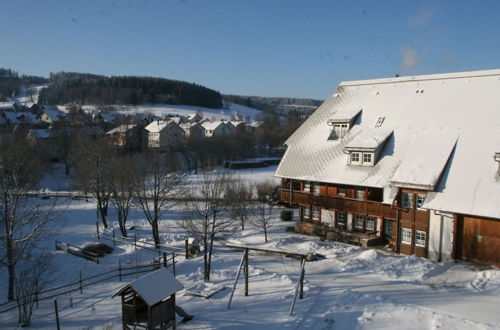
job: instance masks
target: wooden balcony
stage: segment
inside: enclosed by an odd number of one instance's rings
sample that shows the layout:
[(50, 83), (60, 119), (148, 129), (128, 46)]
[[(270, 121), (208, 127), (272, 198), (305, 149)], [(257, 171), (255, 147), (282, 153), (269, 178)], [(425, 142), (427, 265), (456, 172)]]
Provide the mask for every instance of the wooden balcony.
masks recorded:
[(336, 196), (332, 196), (318, 195), (306, 192), (298, 191), (294, 191), (290, 194), (289, 190), (281, 189), (281, 201), (284, 203), (291, 203), (295, 205), (311, 205), (338, 211), (345, 211), (390, 219), (397, 219), (397, 211), (389, 205), (383, 204), (380, 202), (366, 201)]

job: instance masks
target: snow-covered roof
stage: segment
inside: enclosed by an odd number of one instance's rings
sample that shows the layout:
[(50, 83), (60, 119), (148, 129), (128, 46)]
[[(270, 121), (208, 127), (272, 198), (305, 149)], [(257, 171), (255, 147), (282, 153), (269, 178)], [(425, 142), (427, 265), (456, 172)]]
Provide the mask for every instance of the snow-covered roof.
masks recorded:
[[(498, 175), (498, 165), (493, 159), (494, 154), (500, 150), (500, 93), (500, 70), (481, 71), (345, 82), (341, 83), (337, 91), (324, 102), (286, 142), (288, 149), (276, 172), (276, 176), (305, 180), (384, 188), (384, 203), (392, 203), (394, 185), (435, 189), (427, 197), (424, 206), (433, 209), (496, 218), (500, 218), (500, 179)], [(349, 165), (345, 148), (364, 132), (379, 128), (393, 132), (387, 139), (374, 167)], [(332, 128), (327, 122), (338, 113), (342, 114), (347, 109), (363, 109), (359, 118), (342, 139), (328, 140)]]
[(169, 269), (165, 268), (161, 268), (142, 277), (130, 283), (119, 290), (113, 297), (119, 295), (127, 289), (131, 288), (150, 306), (154, 305), (159, 302), (168, 298), (174, 293), (183, 289), (184, 287), (171, 273)]
[(157, 121), (154, 121), (145, 127), (146, 130), (153, 133), (157, 133), (164, 129), (166, 127), (172, 124), (178, 126), (176, 122), (171, 120), (161, 120)]
[(0, 102), (0, 110), (10, 110), (14, 109), (14, 102)]
[(59, 121), (63, 119), (66, 115), (65, 113), (57, 109), (50, 106), (44, 105), (43, 109), (43, 113), (44, 113), (49, 117), (51, 121)]
[(127, 125), (120, 125), (106, 132), (106, 135), (110, 135), (116, 133), (124, 133), (132, 129), (138, 125), (133, 124), (129, 124)]
[(14, 124), (31, 124), (38, 123), (38, 120), (36, 119), (36, 115), (30, 112), (20, 112), (4, 111), (3, 113), (5, 118), (11, 123)]
[(49, 138), (53, 136), (52, 132), (48, 129), (30, 129), (29, 131), (30, 133), (33, 137), (42, 139)]
[(393, 131), (388, 129), (382, 128), (369, 128), (362, 131), (357, 135), (348, 143), (346, 144), (345, 149), (360, 150), (374, 150), (380, 147), (392, 133)]
[(221, 121), (215, 121), (211, 122), (205, 121), (207, 122), (204, 122), (200, 125), (206, 130), (214, 130), (219, 126), (222, 124), (223, 125), (225, 125), (225, 122)]

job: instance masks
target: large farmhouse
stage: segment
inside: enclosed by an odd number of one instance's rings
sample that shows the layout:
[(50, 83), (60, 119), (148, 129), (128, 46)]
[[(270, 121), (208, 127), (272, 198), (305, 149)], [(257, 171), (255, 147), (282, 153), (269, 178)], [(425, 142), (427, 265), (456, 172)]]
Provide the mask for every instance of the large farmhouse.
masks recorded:
[(361, 237), (368, 244), (389, 244), (397, 253), (412, 254), (440, 261), (452, 258), (500, 265), (500, 70), (480, 71), (343, 82), (339, 87), (286, 142), (288, 148), (275, 174), (282, 179), (281, 200), (301, 207), (296, 229), (303, 232), (318, 233), (318, 227), (339, 237)]

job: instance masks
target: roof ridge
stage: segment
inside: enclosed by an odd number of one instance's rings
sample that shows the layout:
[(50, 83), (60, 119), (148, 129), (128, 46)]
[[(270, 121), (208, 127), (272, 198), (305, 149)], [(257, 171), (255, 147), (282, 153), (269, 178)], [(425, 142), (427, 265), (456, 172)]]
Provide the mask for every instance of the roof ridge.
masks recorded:
[(385, 78), (381, 78), (362, 80), (343, 81), (340, 84), (341, 87), (350, 86), (370, 85), (377, 84), (387, 84), (391, 83), (412, 82), (449, 79), (472, 78), (494, 76), (500, 75), (500, 69), (492, 69), (490, 70), (484, 70), (470, 71), (458, 72), (435, 74), (430, 74), (409, 76), (397, 77)]

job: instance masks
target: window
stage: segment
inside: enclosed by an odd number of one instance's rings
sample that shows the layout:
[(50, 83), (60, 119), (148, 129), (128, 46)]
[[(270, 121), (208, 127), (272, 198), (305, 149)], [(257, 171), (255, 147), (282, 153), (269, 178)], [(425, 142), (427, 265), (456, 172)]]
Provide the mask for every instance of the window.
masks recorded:
[(343, 188), (339, 187), (338, 190), (338, 195), (343, 196), (347, 195), (346, 194), (346, 192), (345, 188)]
[(304, 182), (304, 186), (303, 190), (309, 192), (311, 187), (311, 183), (309, 182)]
[(320, 209), (318, 208), (314, 208), (313, 206), (312, 211), (312, 218), (315, 220), (320, 220)]
[(385, 117), (379, 117), (375, 125), (375, 127), (381, 127), (385, 119)]
[(315, 182), (311, 184), (312, 186), (312, 192), (315, 194), (320, 194), (320, 184), (316, 182)]
[(351, 164), (360, 164), (360, 153), (356, 152), (352, 152), (350, 156), (350, 160)]
[(376, 218), (371, 216), (366, 217), (365, 228), (367, 230), (375, 230), (375, 224)]
[(402, 206), (403, 208), (407, 208), (409, 209), (413, 208), (413, 194), (411, 193), (402, 193)]
[(412, 232), (412, 230), (411, 229), (403, 228), (401, 230), (401, 243), (407, 244), (411, 244)]
[(311, 217), (310, 208), (309, 206), (305, 206), (303, 209), (303, 218), (305, 218), (310, 219)]
[(354, 224), (355, 228), (359, 229), (363, 229), (364, 225), (364, 216), (360, 215), (355, 215), (355, 222)]
[(355, 196), (356, 199), (360, 200), (364, 200), (365, 198), (365, 190), (363, 189), (356, 189)]
[(425, 247), (426, 241), (426, 232), (424, 231), (416, 230), (415, 237), (415, 244), (416, 246)]
[(345, 212), (337, 212), (336, 215), (336, 221), (337, 225), (341, 225), (344, 226), (346, 225), (346, 221), (347, 217)]
[(355, 151), (350, 153), (350, 164), (357, 165), (369, 166), (373, 166), (374, 164), (374, 157), (372, 152), (365, 152)]
[(426, 196), (427, 195), (421, 194), (417, 194), (416, 197), (416, 204), (417, 208), (421, 208), (421, 207), (423, 204), (425, 200)]
[(338, 140), (339, 139), (343, 138), (346, 134), (348, 130), (349, 126), (347, 123), (338, 123), (333, 125), (334, 129), (335, 136)]
[(370, 164), (372, 163), (372, 154), (370, 153), (363, 153), (363, 163)]

